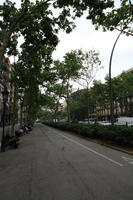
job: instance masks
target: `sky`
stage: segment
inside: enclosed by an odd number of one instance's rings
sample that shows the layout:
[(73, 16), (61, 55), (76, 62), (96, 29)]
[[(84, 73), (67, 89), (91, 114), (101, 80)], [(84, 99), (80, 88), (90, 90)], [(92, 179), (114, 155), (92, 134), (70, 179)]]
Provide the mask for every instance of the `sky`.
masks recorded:
[[(94, 27), (91, 23), (91, 22), (85, 19), (85, 17), (76, 20), (76, 27), (74, 31), (69, 34), (65, 34), (62, 30), (59, 35), (60, 42), (57, 47), (55, 52), (53, 54), (54, 59), (62, 59), (62, 58), (65, 54), (65, 53), (75, 49), (81, 49), (84, 51), (90, 50), (91, 49), (95, 49), (99, 51), (100, 55), (100, 59), (102, 63), (103, 69), (100, 70), (97, 74), (96, 78), (97, 80), (101, 80), (103, 82), (105, 77), (109, 70), (109, 65), (110, 55), (115, 41), (119, 33), (120, 32), (116, 31), (110, 32), (111, 31), (104, 32), (101, 30), (96, 31)], [(113, 56), (112, 61), (112, 77), (119, 75), (122, 71), (125, 71), (133, 67), (133, 37), (129, 36), (121, 35), (116, 45)]]
[[(101, 30), (95, 30), (94, 24), (93, 26), (91, 22), (92, 21), (86, 20), (86, 19), (85, 15), (80, 18), (79, 18), (75, 21), (76, 27), (69, 35), (62, 31), (61, 30), (59, 36), (60, 42), (57, 47), (55, 52), (53, 54), (54, 59), (62, 59), (66, 52), (77, 49), (81, 49), (85, 51), (92, 49), (98, 50), (100, 54), (100, 58), (103, 68), (104, 69), (99, 70), (96, 76), (96, 80), (100, 80), (103, 82), (106, 75), (108, 74), (109, 70), (109, 64), (111, 52), (115, 41), (119, 34), (118, 30), (113, 32), (109, 31), (104, 32)], [(133, 37), (122, 34), (119, 39), (117, 43), (113, 54), (112, 63), (112, 77), (114, 77), (129, 69), (133, 67)], [(115, 0), (115, 6), (118, 8), (120, 4), (120, 0)], [(133, 3), (133, 0), (130, 1)]]
[[(97, 80), (101, 80), (103, 83), (105, 77), (108, 73), (109, 69), (109, 63), (111, 51), (114, 43), (119, 33), (120, 32), (116, 31), (110, 32), (111, 31), (104, 32), (101, 30), (96, 31), (93, 25), (92, 25), (90, 21), (86, 20), (85, 16), (81, 16), (83, 17), (79, 18), (75, 21), (76, 27), (70, 34), (66, 34), (65, 32), (61, 31), (60, 31), (59, 35), (59, 39), (60, 41), (56, 49), (53, 54), (53, 58), (62, 60), (63, 56), (68, 52), (72, 50), (81, 49), (85, 51), (92, 49), (98, 50), (100, 54), (100, 59), (102, 63), (103, 69), (102, 69), (97, 73), (96, 78)], [(133, 67), (133, 37), (129, 36), (121, 35), (115, 48), (113, 57), (112, 62), (112, 77), (114, 77), (118, 75), (123, 71), (125, 71)], [(20, 3), (20, 0), (11, 0), (14, 1), (18, 4)], [(119, 4), (119, 0), (115, 0), (117, 6)], [(4, 0), (0, 0), (0, 3), (4, 2)]]

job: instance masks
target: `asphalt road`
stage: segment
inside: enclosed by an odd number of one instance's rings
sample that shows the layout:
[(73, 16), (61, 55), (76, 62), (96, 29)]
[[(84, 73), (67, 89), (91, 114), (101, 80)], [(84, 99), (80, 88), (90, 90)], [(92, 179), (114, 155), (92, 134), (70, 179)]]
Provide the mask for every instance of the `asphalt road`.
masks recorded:
[(24, 135), (21, 140), (18, 150), (9, 150), (4, 153), (0, 153), (0, 200), (133, 200), (133, 156), (111, 149), (101, 145), (90, 142), (84, 139), (68, 133), (39, 124), (36, 124), (32, 133), (28, 135)]

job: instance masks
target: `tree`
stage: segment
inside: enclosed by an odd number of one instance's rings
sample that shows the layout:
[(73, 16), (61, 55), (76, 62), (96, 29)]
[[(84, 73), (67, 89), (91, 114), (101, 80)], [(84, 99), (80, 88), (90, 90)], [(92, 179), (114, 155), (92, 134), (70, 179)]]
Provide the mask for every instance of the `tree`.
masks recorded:
[(84, 0), (80, 1), (71, 0), (71, 1), (66, 0), (62, 1), (63, 0), (58, 0), (54, 2), (55, 9), (56, 7), (63, 8), (64, 14), (64, 15), (67, 14), (69, 16), (71, 12), (70, 7), (71, 6), (73, 10), (74, 16), (72, 17), (78, 17), (82, 16), (85, 11), (87, 11), (87, 19), (91, 19), (93, 23), (94, 22), (98, 17), (102, 17), (104, 15), (104, 11), (108, 8), (112, 8), (114, 4), (114, 1), (112, 0), (107, 0), (101, 1), (103, 0), (95, 1), (88, 1)]
[(66, 89), (64, 85), (61, 83), (54, 82), (53, 84), (47, 85), (47, 89), (45, 94), (49, 96), (52, 100), (53, 104), (52, 103), (51, 109), (54, 110), (54, 111), (55, 123), (57, 119), (58, 109), (60, 105), (60, 101), (64, 96), (65, 98), (65, 92), (66, 94), (65, 89)]
[[(127, 116), (132, 115), (132, 113), (131, 108), (129, 104), (131, 103), (131, 99), (133, 95), (133, 71), (128, 71), (130, 72), (123, 72), (120, 76), (113, 79), (112, 82), (114, 96), (113, 101), (115, 102), (117, 101), (119, 103), (121, 111), (122, 116), (123, 115), (125, 114)], [(125, 111), (125, 113), (123, 113), (123, 108)]]
[(72, 121), (76, 121), (83, 120), (86, 118), (87, 118), (88, 115), (87, 110), (87, 97), (86, 90), (84, 89), (80, 90), (76, 90), (78, 91), (72, 93), (70, 96), (70, 112)]
[(109, 84), (110, 102), (110, 113), (112, 126), (114, 123), (114, 115), (113, 100), (112, 87), (111, 68), (112, 58), (115, 46), (121, 34), (125, 33), (128, 37), (129, 35), (133, 36), (133, 5), (130, 0), (121, 0), (120, 2), (120, 6), (116, 8), (115, 6), (111, 11), (104, 13), (104, 15), (97, 18), (94, 23), (97, 29), (100, 27), (98, 26), (102, 26), (104, 31), (108, 30), (113, 31), (113, 30), (117, 30), (120, 32), (113, 46), (111, 53), (109, 65)]
[(101, 68), (101, 62), (99, 58), (99, 52), (98, 52), (95, 50), (90, 50), (84, 53), (82, 51), (83, 59), (83, 66), (80, 72), (80, 78), (78, 82), (81, 85), (86, 88), (87, 99), (88, 117), (88, 124), (89, 122), (89, 114), (90, 116), (89, 107), (89, 95), (88, 91), (89, 91), (90, 84), (94, 79), (98, 70)]
[[(0, 21), (0, 39), (1, 43), (0, 50), (0, 67), (2, 62), (4, 54), (10, 52), (13, 47), (15, 49), (17, 45), (17, 41), (19, 36), (23, 35), (25, 42), (30, 41), (30, 46), (35, 49), (34, 50), (37, 54), (41, 53), (38, 50), (37, 52), (35, 47), (36, 47), (43, 43), (45, 45), (49, 44), (49, 48), (47, 54), (49, 57), (49, 53), (54, 50), (54, 49), (58, 42), (57, 35), (58, 30), (60, 25), (59, 22), (57, 23), (50, 9), (50, 1), (37, 1), (34, 3), (27, 0), (22, 1), (21, 6), (18, 10), (13, 2), (6, 0), (0, 7), (0, 16), (2, 17)], [(64, 24), (64, 29), (68, 28), (70, 24), (69, 22), (67, 25)], [(62, 23), (65, 23), (64, 22), (62, 19)]]
[[(107, 110), (108, 104), (108, 100), (106, 84), (102, 84), (101, 81), (98, 81), (94, 80), (93, 82), (93, 86), (90, 90), (90, 97), (92, 104), (94, 108), (94, 110), (97, 120), (98, 120), (98, 117), (102, 118), (101, 117), (101, 113), (102, 115), (101, 110), (105, 111), (103, 110)], [(100, 110), (100, 116), (98, 116), (96, 114), (97, 114), (96, 109), (99, 108)], [(102, 116), (103, 117), (105, 118), (107, 116)]]
[[(126, 72), (123, 72), (118, 76), (112, 79), (112, 84), (113, 98), (114, 114), (115, 117), (118, 117), (118, 107), (120, 110), (120, 115), (132, 116), (132, 105), (133, 87), (133, 73), (132, 69)], [(105, 85), (105, 89), (104, 90), (106, 94), (109, 88), (109, 81), (108, 77), (106, 77), (106, 81), (104, 85)], [(109, 105), (109, 95), (107, 95), (107, 98), (106, 98)]]
[(67, 107), (67, 119), (69, 123), (70, 121), (70, 111), (69, 100), (72, 87), (72, 81), (75, 81), (79, 76), (79, 72), (82, 67), (82, 59), (83, 59), (82, 55), (81, 50), (77, 50), (67, 53), (64, 57), (64, 61), (61, 63), (57, 65), (57, 71), (59, 78), (64, 86), (65, 86), (66, 90), (65, 99), (66, 99)]
[[(121, 116), (133, 116), (133, 70), (131, 69), (130, 71), (124, 72), (118, 76), (112, 79), (112, 88), (114, 93), (113, 97), (114, 109), (114, 115), (116, 118), (120, 115)], [(93, 85), (88, 91), (89, 101), (88, 105), (89, 107), (90, 115), (92, 114), (93, 117), (98, 120), (104, 120), (102, 119), (108, 120), (110, 119), (109, 106), (109, 96), (108, 92), (109, 84), (108, 78), (106, 75), (106, 81), (103, 85), (100, 81), (93, 80)], [(87, 96), (86, 89), (81, 89), (83, 90), (78, 90), (70, 95), (70, 107), (72, 120), (83, 120), (86, 118), (87, 114)]]
[(116, 29), (116, 30), (121, 31), (127, 35), (132, 35), (133, 37), (133, 5), (130, 0), (121, 0), (120, 2), (120, 6), (116, 8), (115, 6), (113, 9), (108, 12), (104, 13), (103, 17), (102, 15), (96, 18), (96, 20), (94, 22), (96, 26), (97, 30), (100, 24), (101, 27), (102, 26), (104, 31), (107, 30), (108, 30), (112, 31)]
[[(12, 68), (11, 73), (10, 85), (11, 84), (13, 95), (13, 97), (11, 105), (11, 135), (14, 135), (14, 131), (15, 121), (16, 117), (18, 117), (18, 109), (20, 112), (20, 127), (22, 127), (22, 125), (27, 124), (26, 118), (24, 123), (23, 114), (24, 109), (27, 105), (26, 104), (26, 93), (28, 86), (27, 69), (23, 66), (22, 62), (18, 61), (11, 65)], [(31, 101), (30, 103), (32, 103)]]
[[(25, 88), (25, 100), (27, 107), (27, 111), (31, 116), (35, 111), (30, 105), (30, 98), (29, 94), (32, 96), (34, 108), (36, 107), (35, 100), (36, 102), (36, 93), (38, 93), (38, 87), (40, 83), (45, 78), (42, 75), (46, 74), (48, 67), (47, 67), (52, 60), (51, 57), (53, 51), (58, 43), (58, 31), (63, 28), (68, 34), (75, 27), (72, 21), (75, 17), (79, 17), (83, 14), (85, 10), (89, 10), (88, 14), (88, 18), (93, 19), (98, 15), (101, 15), (105, 9), (112, 6), (112, 1), (108, 0), (103, 2), (104, 1), (92, 2), (94, 3), (84, 1), (80, 2), (76, 1), (67, 1), (53, 0), (55, 1), (47, 0), (36, 0), (33, 4), (33, 1), (27, 0), (21, 0), (21, 5), (18, 9), (15, 4), (8, 0), (6, 0), (0, 7), (0, 70), (2, 69), (3, 59), (5, 54), (12, 55), (16, 56), (18, 49), (17, 50), (18, 38), (23, 35), (24, 42), (21, 46), (22, 52), (19, 58), (19, 63), (16, 65), (14, 74), (17, 74), (17, 79), (19, 79), (19, 84), (14, 82), (15, 87), (19, 89), (24, 86)], [(57, 16), (54, 16), (54, 10), (52, 13), (51, 9), (52, 5), (55, 8), (59, 8), (61, 12), (59, 12)], [(73, 13), (70, 8), (70, 6), (73, 10)], [(19, 72), (19, 67), (21, 68)], [(50, 79), (50, 76), (47, 77)], [(14, 91), (17, 93), (17, 90)]]
[[(86, 89), (78, 90), (70, 95), (70, 104), (71, 116), (73, 120), (73, 121), (78, 120), (83, 120), (87, 118), (88, 117), (88, 113), (87, 111), (89, 107), (89, 117), (96, 121), (99, 120), (104, 117), (102, 112), (103, 112), (107, 109), (107, 105), (108, 101), (107, 96), (106, 84), (103, 84), (99, 81), (94, 80), (93, 82), (93, 86), (87, 90), (89, 91), (87, 92), (86, 93)], [(100, 113), (97, 115), (97, 111)], [(88, 100), (88, 95), (89, 97), (89, 103)], [(97, 110), (98, 109), (99, 109), (99, 111)]]
[(108, 30), (113, 31), (113, 30), (117, 30), (120, 32), (113, 46), (111, 53), (109, 65), (109, 85), (110, 103), (110, 113), (112, 126), (114, 123), (114, 116), (113, 118), (114, 113), (113, 102), (112, 87), (111, 68), (112, 58), (115, 47), (118, 40), (121, 34), (132, 35), (133, 37), (133, 5), (130, 0), (122, 0), (120, 1), (120, 5), (119, 7), (115, 7), (107, 12), (104, 12), (100, 15), (95, 17), (93, 21), (93, 18), (92, 21), (96, 28), (97, 30), (101, 25), (104, 31)]
[[(43, 68), (45, 69), (44, 64), (47, 63), (47, 58), (45, 61), (40, 59), (45, 55), (45, 52), (44, 52), (40, 54), (36, 57), (34, 51), (31, 51), (30, 47), (28, 45), (24, 47), (26, 48), (22, 48), (22, 51), (17, 62), (12, 65), (12, 69), (11, 73), (12, 73), (11, 79), (11, 83), (14, 89), (14, 100), (13, 104), (14, 104), (13, 108), (12, 113), (13, 118), (14, 118), (13, 113), (15, 114), (15, 108), (17, 105), (19, 100), (21, 106), (22, 106), (26, 108), (26, 113), (25, 124), (26, 124), (31, 120), (35, 119), (36, 112), (38, 109), (38, 100), (39, 88), (39, 84), (43, 81), (41, 75)], [(40, 52), (44, 45), (40, 46), (42, 45), (39, 46), (40, 50)], [(14, 125), (13, 119), (12, 124), (12, 128), (14, 126), (13, 123)], [(21, 96), (24, 95), (22, 99)], [(23, 108), (21, 107), (21, 111)]]
[[(88, 10), (88, 18), (94, 21), (97, 16), (103, 15), (103, 11), (109, 7), (113, 6), (113, 0), (99, 1), (93, 1), (95, 2), (85, 0), (81, 1), (71, 1), (53, 0), (55, 1), (47, 0), (36, 0), (34, 4), (33, 1), (27, 0), (21, 0), (21, 5), (18, 9), (15, 4), (8, 0), (4, 0), (6, 1), (0, 6), (0, 61), (0, 70), (2, 65), (4, 55), (6, 52), (12, 54), (12, 50), (16, 49), (17, 45), (18, 39), (21, 35), (24, 37), (24, 40), (30, 40), (31, 44), (29, 45), (34, 46), (38, 45), (42, 43), (51, 45), (51, 50), (55, 50), (54, 49), (58, 42), (57, 34), (60, 28), (64, 29), (68, 34), (75, 27), (71, 20), (75, 18), (75, 17), (79, 17), (83, 14), (85, 10)], [(50, 11), (52, 6), (56, 9), (56, 8), (60, 9), (57, 17), (54, 16), (54, 12)], [(71, 7), (73, 8), (73, 13), (70, 8)]]

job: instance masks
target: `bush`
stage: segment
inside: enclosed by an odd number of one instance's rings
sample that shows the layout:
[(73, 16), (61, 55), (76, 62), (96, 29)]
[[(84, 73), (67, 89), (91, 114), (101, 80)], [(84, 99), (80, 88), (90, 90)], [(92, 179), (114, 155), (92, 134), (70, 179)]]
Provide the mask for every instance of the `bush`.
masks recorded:
[(47, 125), (60, 129), (66, 131), (70, 131), (78, 134), (85, 137), (96, 139), (101, 139), (105, 141), (112, 142), (116, 144), (122, 145), (131, 146), (133, 147), (133, 127), (117, 126), (105, 126), (97, 124), (91, 125), (86, 124), (70, 123), (63, 122), (60, 122), (56, 123), (47, 123)]

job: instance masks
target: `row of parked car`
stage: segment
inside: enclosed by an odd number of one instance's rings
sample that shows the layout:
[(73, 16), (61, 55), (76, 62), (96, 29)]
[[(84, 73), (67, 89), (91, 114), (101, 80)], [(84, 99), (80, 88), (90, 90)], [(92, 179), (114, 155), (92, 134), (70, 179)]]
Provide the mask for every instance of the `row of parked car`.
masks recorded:
[[(93, 120), (89, 120), (89, 124), (93, 124), (97, 123), (103, 125), (110, 125), (112, 124), (108, 121), (97, 121), (97, 122)], [(79, 123), (88, 124), (88, 120), (82, 120), (84, 121), (79, 121)]]
[[(114, 124), (115, 125), (120, 125), (133, 126), (133, 117), (120, 117), (118, 118), (117, 118)], [(107, 126), (105, 125), (111, 125), (111, 122), (107, 121), (97, 121), (93, 119), (90, 119), (89, 122), (91, 124), (95, 124), (97, 122), (99, 124)], [(88, 123), (88, 119), (86, 119), (82, 121), (79, 121), (79, 123), (89, 124)]]

